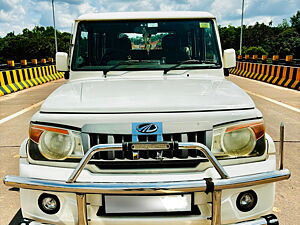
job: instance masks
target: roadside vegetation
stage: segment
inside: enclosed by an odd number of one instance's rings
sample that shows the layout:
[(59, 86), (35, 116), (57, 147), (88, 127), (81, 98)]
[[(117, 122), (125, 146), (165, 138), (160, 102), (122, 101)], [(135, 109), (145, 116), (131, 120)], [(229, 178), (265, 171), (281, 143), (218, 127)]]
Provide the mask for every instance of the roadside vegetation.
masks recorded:
[[(54, 27), (47, 27), (35, 26), (32, 30), (24, 29), (22, 33), (17, 35), (12, 32), (8, 33), (4, 38), (0, 38), (0, 63), (6, 63), (7, 60), (14, 60), (18, 62), (22, 59), (36, 59), (47, 58), (51, 57), (54, 58), (55, 51), (54, 32)], [(71, 37), (70, 33), (57, 31), (58, 47), (59, 51), (68, 52), (69, 48), (70, 38)]]
[[(260, 55), (279, 55), (282, 59), (287, 55), (292, 55), (299, 60), (300, 57), (300, 10), (288, 20), (284, 19), (282, 23), (274, 27), (271, 22), (267, 25), (263, 23), (257, 23), (251, 26), (243, 26), (243, 44), (242, 55), (246, 54), (253, 55), (255, 54)], [(240, 27), (230, 26), (224, 27), (219, 26), (219, 30), (223, 49), (234, 48), (239, 55), (240, 33)]]
[[(255, 54), (260, 55), (278, 55), (283, 58), (287, 55), (292, 55), (299, 60), (300, 56), (300, 11), (299, 11), (288, 20), (284, 19), (282, 23), (274, 27), (271, 21), (268, 25), (261, 23), (257, 23), (254, 25), (243, 27), (243, 44), (242, 55), (247, 54), (251, 55)], [(5, 37), (0, 38), (0, 63), (5, 63), (11, 59), (15, 60), (16, 62), (22, 59), (39, 59), (43, 58), (54, 57), (55, 48), (54, 41), (54, 27), (43, 27), (37, 26), (31, 30), (25, 28), (21, 34), (8, 33)], [(239, 51), (240, 35), (240, 27), (230, 26), (223, 27), (219, 26), (219, 30), (223, 49), (234, 48), (238, 55)], [(70, 33), (57, 31), (58, 43), (58, 50), (60, 51), (69, 52)]]

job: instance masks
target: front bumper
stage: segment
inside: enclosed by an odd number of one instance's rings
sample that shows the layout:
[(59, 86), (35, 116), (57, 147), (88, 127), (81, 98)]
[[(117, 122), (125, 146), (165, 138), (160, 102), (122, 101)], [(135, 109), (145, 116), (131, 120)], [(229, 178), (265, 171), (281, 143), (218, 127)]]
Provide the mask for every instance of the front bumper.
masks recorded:
[[(202, 152), (214, 166), (220, 177), (219, 179), (206, 178), (195, 181), (188, 180), (169, 182), (141, 182), (119, 183), (103, 183), (99, 182), (95, 183), (80, 182), (76, 182), (76, 180), (86, 165), (95, 153), (102, 151), (121, 150), (125, 148), (132, 147), (131, 142), (128, 146), (125, 142), (125, 146), (121, 144), (105, 145), (96, 145), (87, 152), (69, 178), (66, 182), (15, 176), (5, 176), (4, 181), (5, 185), (25, 189), (72, 193), (76, 193), (78, 220), (79, 225), (88, 225), (87, 214), (87, 203), (86, 194), (162, 194), (196, 192), (201, 192), (212, 193), (212, 211), (210, 220), (212, 225), (221, 225), (221, 196), (223, 190), (247, 187), (262, 184), (272, 183), (290, 178), (290, 171), (286, 169), (272, 171), (230, 178), (224, 169), (208, 148), (204, 145), (197, 143), (165, 143), (159, 147), (165, 146), (167, 148), (176, 146), (179, 149), (196, 149)], [(269, 224), (265, 218), (260, 218), (255, 220), (236, 223), (240, 225), (255, 224)], [(144, 147), (150, 149), (152, 148), (157, 149), (157, 143), (150, 144), (146, 142)], [(143, 143), (139, 143), (140, 148)]]

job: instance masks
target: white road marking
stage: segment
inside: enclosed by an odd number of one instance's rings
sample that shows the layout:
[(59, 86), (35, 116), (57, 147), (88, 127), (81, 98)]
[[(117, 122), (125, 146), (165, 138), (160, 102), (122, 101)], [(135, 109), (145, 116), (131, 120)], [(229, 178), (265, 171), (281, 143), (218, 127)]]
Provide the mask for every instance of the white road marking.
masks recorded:
[(300, 109), (297, 108), (281, 102), (275, 100), (261, 95), (259, 94), (254, 93), (250, 91), (248, 91), (246, 90), (247, 93), (252, 95), (263, 99), (278, 105), (286, 108), (296, 112), (300, 113)]
[(17, 112), (0, 120), (0, 125), (4, 123), (21, 115), (31, 110), (40, 106), (44, 101), (45, 100), (41, 101), (31, 106)]

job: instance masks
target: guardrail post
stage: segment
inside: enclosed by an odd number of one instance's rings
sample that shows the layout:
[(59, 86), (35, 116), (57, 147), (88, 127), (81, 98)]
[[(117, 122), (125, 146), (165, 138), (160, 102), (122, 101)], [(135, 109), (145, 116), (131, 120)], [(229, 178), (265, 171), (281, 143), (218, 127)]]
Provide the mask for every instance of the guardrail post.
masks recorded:
[(242, 60), (243, 58), (243, 56), (242, 55), (238, 55), (238, 60)]
[(37, 66), (38, 61), (36, 60), (38, 59), (31, 59), (32, 64), (33, 66)]
[(291, 65), (293, 60), (293, 55), (286, 55), (286, 56), (285, 60), (287, 65)]
[(21, 67), (26, 67), (27, 65), (27, 60), (23, 59), (25, 60), (21, 60)]
[(266, 62), (268, 58), (268, 56), (266, 55), (262, 55), (262, 59), (261, 57), (262, 62)]
[(14, 60), (8, 60), (7, 63), (8, 66), (11, 67), (15, 67), (15, 65)]
[(47, 62), (45, 58), (41, 59), (41, 64), (46, 64)]
[(250, 58), (250, 55), (245, 55), (245, 59), (247, 62)]
[(274, 64), (278, 64), (279, 60), (279, 55), (273, 55), (272, 60), (273, 65)]
[(52, 65), (54, 61), (54, 59), (52, 58), (48, 58), (49, 65), (50, 63)]

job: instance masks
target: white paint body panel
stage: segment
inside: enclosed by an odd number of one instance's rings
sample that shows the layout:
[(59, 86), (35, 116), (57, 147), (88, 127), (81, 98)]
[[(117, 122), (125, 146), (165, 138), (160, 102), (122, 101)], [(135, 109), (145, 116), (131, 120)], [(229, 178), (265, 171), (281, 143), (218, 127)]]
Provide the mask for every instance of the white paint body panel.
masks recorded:
[(211, 14), (207, 12), (189, 11), (152, 11), (154, 12), (148, 11), (144, 12), (140, 11), (138, 12), (121, 12), (99, 13), (92, 13), (79, 16), (77, 20), (75, 21), (91, 21), (98, 20), (96, 21), (111, 20), (130, 20), (151, 19), (193, 19), (206, 18), (213, 19), (216, 17)]
[[(97, 129), (98, 133), (117, 134), (132, 134), (131, 124), (135, 122), (163, 122), (163, 133), (176, 133), (200, 131), (206, 131), (211, 136), (213, 129), (221, 125), (249, 120), (254, 121), (262, 119), (262, 114), (255, 106), (250, 97), (241, 89), (224, 78), (223, 68), (219, 69), (171, 70), (164, 76), (162, 70), (150, 71), (109, 71), (106, 78), (101, 71), (70, 71), (71, 80), (52, 93), (43, 104), (40, 111), (32, 117), (32, 122), (45, 124), (51, 126), (68, 126), (81, 131), (85, 129)], [(229, 224), (256, 218), (271, 212), (274, 200), (275, 183), (228, 190), (222, 192), (222, 224)], [(84, 169), (78, 178), (78, 182), (150, 182), (196, 180), (209, 177), (219, 178), (218, 172), (205, 162), (207, 166), (193, 171), (184, 171), (177, 168), (152, 170), (131, 170), (113, 173), (98, 171), (91, 164)], [(210, 202), (212, 194), (194, 193), (194, 203), (200, 207), (201, 215), (196, 216), (134, 217), (126, 216), (120, 217), (96, 216), (98, 209), (103, 204), (101, 195), (87, 195), (89, 225), (129, 224), (133, 225), (148, 224), (205, 225), (210, 224), (208, 218), (211, 214)], [(61, 202), (61, 209), (56, 215), (47, 215), (40, 210), (37, 204), (41, 191), (29, 190), (21, 190), (21, 206), (24, 217), (44, 222), (60, 225), (70, 225), (77, 224), (77, 207), (75, 194), (65, 193), (55, 193)], [(66, 181), (76, 164), (72, 163), (55, 162), (51, 164), (36, 162), (27, 157), (26, 142), (22, 143), (20, 150), (20, 176), (42, 179), (50, 179)], [(201, 18), (216, 19), (212, 14), (200, 12), (130, 12), (126, 13), (114, 13), (90, 14), (79, 17), (74, 27), (76, 32), (77, 26), (80, 21), (163, 19), (197, 19)], [(258, 159), (238, 161), (231, 160), (222, 163), (229, 176), (234, 177), (276, 170), (275, 145), (268, 135), (268, 153)], [(259, 204), (249, 212), (242, 212), (237, 209), (235, 202), (239, 193), (251, 189), (258, 194)], [(221, 51), (219, 35), (216, 30), (220, 53)], [(211, 145), (211, 139), (206, 142)], [(74, 37), (72, 43), (76, 43)]]
[[(204, 77), (170, 76), (172, 75), (153, 77), (150, 76), (146, 78), (131, 77), (131, 73), (138, 73), (136, 72), (128, 72), (127, 74), (117, 78), (95, 79), (86, 79), (78, 80), (65, 84), (60, 87), (49, 96), (41, 107), (41, 112), (57, 112), (62, 113), (66, 112), (77, 113), (113, 113), (166, 112), (190, 112), (194, 111), (248, 109), (255, 107), (253, 102), (247, 94), (237, 86), (223, 78), (219, 79), (210, 77)], [(156, 75), (157, 71), (152, 73)], [(144, 73), (139, 71), (140, 74)]]

